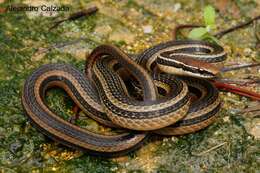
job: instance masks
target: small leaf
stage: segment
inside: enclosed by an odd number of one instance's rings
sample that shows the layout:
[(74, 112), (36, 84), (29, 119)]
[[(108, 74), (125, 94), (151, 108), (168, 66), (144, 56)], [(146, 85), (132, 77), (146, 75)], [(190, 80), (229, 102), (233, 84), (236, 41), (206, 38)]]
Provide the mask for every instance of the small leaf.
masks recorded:
[(211, 6), (206, 6), (204, 9), (204, 21), (206, 26), (212, 26), (212, 29), (214, 25), (215, 27), (215, 9)]
[(215, 37), (213, 36), (209, 36), (210, 39), (217, 44), (220, 44), (219, 40)]
[(220, 44), (217, 38), (216, 38), (208, 33), (207, 33), (202, 36), (202, 40), (208, 41), (213, 43)]
[(207, 34), (207, 32), (206, 28), (205, 28), (199, 27), (201, 28), (196, 28), (191, 31), (188, 36), (188, 38), (193, 39), (202, 39), (205, 34)]

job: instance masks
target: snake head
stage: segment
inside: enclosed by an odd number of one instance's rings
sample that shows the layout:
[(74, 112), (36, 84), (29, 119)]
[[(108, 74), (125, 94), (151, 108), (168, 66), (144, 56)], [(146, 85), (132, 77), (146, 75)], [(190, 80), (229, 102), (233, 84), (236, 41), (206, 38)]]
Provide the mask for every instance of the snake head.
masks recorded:
[(164, 58), (164, 56), (159, 56), (157, 60), (157, 63), (160, 70), (167, 73), (170, 73), (178, 75), (187, 76), (192, 76), (202, 78), (213, 78), (215, 77), (219, 74), (220, 70), (221, 69), (212, 64), (199, 60), (189, 57), (181, 56), (177, 56), (173, 58)]

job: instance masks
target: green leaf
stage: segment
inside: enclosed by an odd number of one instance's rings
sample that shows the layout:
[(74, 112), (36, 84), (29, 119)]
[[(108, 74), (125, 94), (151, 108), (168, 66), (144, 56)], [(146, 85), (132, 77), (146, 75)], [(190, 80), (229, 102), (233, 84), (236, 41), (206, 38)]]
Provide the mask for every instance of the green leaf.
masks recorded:
[(216, 37), (213, 36), (208, 33), (207, 33), (202, 36), (202, 40), (208, 41), (213, 43), (220, 44)]
[(196, 28), (191, 31), (188, 36), (188, 38), (193, 39), (202, 39), (205, 34), (207, 34), (207, 32), (206, 28), (200, 27), (201, 28)]
[(207, 37), (217, 44), (220, 44), (219, 40), (217, 38), (213, 36), (211, 36)]
[(215, 24), (215, 10), (212, 6), (208, 5), (210, 6), (206, 6), (204, 9), (204, 21), (206, 26), (211, 26), (211, 28), (214, 28)]

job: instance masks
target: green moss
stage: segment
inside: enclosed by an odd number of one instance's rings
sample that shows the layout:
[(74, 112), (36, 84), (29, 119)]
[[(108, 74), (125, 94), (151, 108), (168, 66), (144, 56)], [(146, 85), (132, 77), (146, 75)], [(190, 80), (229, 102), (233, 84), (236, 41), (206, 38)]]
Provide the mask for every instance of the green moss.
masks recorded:
[(96, 157), (92, 157), (88, 156), (85, 155), (85, 156), (75, 159), (71, 161), (68, 161), (64, 163), (64, 168), (61, 168), (64, 170), (68, 172), (76, 172), (74, 173), (83, 172), (89, 172), (104, 173), (113, 172), (109, 169), (116, 164), (113, 163), (113, 162)]

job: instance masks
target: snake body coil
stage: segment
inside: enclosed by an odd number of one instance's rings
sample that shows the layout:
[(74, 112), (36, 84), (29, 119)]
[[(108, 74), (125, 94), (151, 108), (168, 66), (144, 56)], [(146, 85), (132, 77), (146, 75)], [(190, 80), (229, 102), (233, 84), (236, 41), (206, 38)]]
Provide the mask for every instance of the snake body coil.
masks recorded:
[[(194, 132), (206, 127), (213, 122), (220, 107), (220, 101), (217, 89), (209, 82), (203, 79), (195, 79), (191, 77), (177, 77), (167, 73), (176, 73), (180, 75), (190, 75), (198, 77), (211, 78), (217, 74), (218, 69), (207, 63), (216, 63), (225, 60), (225, 54), (223, 50), (220, 46), (198, 41), (175, 41), (157, 45), (145, 51), (133, 60), (119, 49), (113, 46), (103, 45), (96, 48), (87, 59), (86, 66), (85, 75), (72, 66), (64, 64), (52, 64), (44, 65), (38, 69), (26, 80), (23, 91), (22, 98), (22, 103), (27, 114), (33, 125), (46, 135), (68, 146), (89, 151), (93, 154), (111, 156), (123, 154), (133, 150), (139, 146), (146, 139), (148, 135), (147, 131), (152, 131), (159, 134), (168, 135), (179, 135)], [(86, 129), (81, 128), (64, 120), (54, 113), (47, 105), (44, 100), (47, 89), (56, 86), (63, 88), (77, 105), (89, 116), (102, 124), (111, 127), (122, 127), (130, 130), (118, 135), (113, 135), (109, 136), (94, 133)], [(142, 91), (141, 100), (135, 99), (129, 92), (128, 87), (119, 73), (118, 66), (127, 74), (136, 80)], [(190, 92), (197, 96), (196, 101), (190, 102)]]

